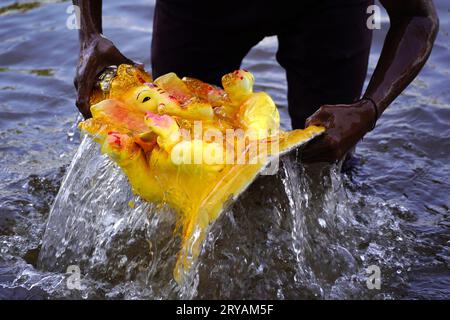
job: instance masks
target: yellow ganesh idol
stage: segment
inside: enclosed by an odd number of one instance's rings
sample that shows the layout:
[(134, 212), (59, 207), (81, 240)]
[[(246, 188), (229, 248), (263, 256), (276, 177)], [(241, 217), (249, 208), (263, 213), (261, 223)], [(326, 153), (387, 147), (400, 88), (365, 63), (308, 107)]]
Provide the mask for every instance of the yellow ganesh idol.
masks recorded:
[(222, 79), (223, 89), (192, 78), (179, 78), (175, 73), (169, 73), (153, 81), (146, 72), (128, 65), (121, 65), (115, 70), (109, 71), (100, 81), (100, 88), (95, 91), (91, 99), (92, 118), (80, 123), (79, 128), (93, 137), (101, 146), (101, 151), (107, 154), (122, 169), (135, 193), (145, 200), (156, 203), (166, 203), (177, 212), (182, 242), (173, 274), (176, 281), (181, 283), (195, 262), (199, 254), (209, 226), (218, 218), (226, 203), (237, 198), (266, 166), (280, 155), (300, 146), (323, 132), (323, 128), (311, 126), (305, 129), (285, 132), (280, 129), (280, 117), (274, 102), (266, 92), (253, 92), (254, 78), (250, 72), (241, 69), (226, 75)]

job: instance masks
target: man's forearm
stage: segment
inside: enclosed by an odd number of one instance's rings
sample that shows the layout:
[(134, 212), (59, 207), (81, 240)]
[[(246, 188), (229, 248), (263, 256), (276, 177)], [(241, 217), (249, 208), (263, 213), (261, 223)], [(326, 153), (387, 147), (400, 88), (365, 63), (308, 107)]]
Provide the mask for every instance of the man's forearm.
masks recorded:
[(438, 20), (434, 6), (431, 0), (383, 0), (381, 1), (387, 10), (390, 17), (391, 26), (386, 38), (381, 55), (376, 68), (367, 89), (365, 96), (374, 100), (378, 107), (380, 115), (388, 106), (409, 84), (416, 76), (424, 65), (430, 54), (438, 29)]
[(102, 33), (102, 0), (73, 0), (73, 4), (80, 8), (80, 32), (79, 30), (80, 43), (82, 44), (88, 41), (93, 37), (97, 36)]

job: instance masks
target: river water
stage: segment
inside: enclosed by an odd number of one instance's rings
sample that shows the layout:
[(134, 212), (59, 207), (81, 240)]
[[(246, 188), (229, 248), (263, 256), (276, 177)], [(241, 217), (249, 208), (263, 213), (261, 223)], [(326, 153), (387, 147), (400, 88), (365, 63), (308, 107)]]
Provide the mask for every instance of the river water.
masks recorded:
[[(436, 1), (441, 21), (440, 31), (431, 58), (419, 76), (382, 117), (377, 127), (357, 146), (353, 166), (341, 173), (338, 167), (302, 166), (289, 157), (283, 158), (278, 175), (262, 177), (213, 225), (197, 265), (188, 281), (180, 287), (170, 279), (178, 242), (171, 232), (175, 219), (168, 208), (155, 207), (134, 198), (120, 172), (104, 157), (98, 155), (98, 148), (78, 135), (76, 123), (80, 120), (74, 106), (73, 74), (78, 52), (77, 31), (67, 28), (69, 1), (0, 1), (0, 299), (95, 298), (298, 298), (337, 299), (450, 298), (450, 32), (448, 3), (442, 0)], [(126, 55), (149, 66), (153, 1), (104, 1), (104, 31)], [(280, 109), (285, 128), (289, 122), (286, 108), (284, 71), (275, 63), (276, 38), (266, 38), (245, 58), (244, 67), (254, 72), (259, 87), (272, 95)], [(369, 75), (373, 70), (389, 21), (383, 16), (381, 30), (375, 31)], [(380, 290), (367, 288), (367, 267), (379, 267), (381, 286)], [(81, 288), (70, 286), (70, 276), (66, 272), (70, 264), (81, 270)], [(132, 198), (137, 202), (133, 210), (127, 204)], [(65, 176), (64, 187), (56, 196)]]

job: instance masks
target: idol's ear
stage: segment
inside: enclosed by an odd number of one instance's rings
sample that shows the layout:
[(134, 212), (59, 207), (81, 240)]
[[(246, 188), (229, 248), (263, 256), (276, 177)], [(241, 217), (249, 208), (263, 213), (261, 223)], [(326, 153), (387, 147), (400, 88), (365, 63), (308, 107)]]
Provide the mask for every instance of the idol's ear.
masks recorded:
[(106, 124), (110, 127), (110, 131), (128, 132), (137, 135), (149, 131), (144, 121), (145, 113), (139, 110), (136, 110), (120, 101), (113, 99), (106, 99), (92, 106), (91, 111), (94, 119)]

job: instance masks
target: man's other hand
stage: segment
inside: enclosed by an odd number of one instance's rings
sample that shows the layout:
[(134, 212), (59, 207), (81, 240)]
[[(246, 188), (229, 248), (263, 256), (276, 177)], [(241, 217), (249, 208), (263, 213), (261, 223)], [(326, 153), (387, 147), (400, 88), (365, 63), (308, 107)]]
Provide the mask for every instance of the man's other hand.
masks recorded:
[(345, 105), (324, 105), (310, 117), (306, 120), (306, 126), (313, 125), (326, 127), (326, 132), (321, 136), (306, 146), (302, 155), (303, 162), (334, 162), (343, 158), (346, 154), (369, 131), (372, 129), (376, 120), (376, 112), (371, 101), (365, 100), (361, 100), (353, 104)]

